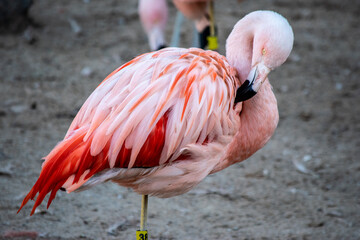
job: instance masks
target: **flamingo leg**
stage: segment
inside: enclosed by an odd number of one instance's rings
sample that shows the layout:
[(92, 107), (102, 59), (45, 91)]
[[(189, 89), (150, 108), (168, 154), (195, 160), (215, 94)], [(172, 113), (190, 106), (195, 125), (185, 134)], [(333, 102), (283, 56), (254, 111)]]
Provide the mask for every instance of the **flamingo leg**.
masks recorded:
[(217, 50), (218, 48), (218, 43), (216, 34), (215, 29), (214, 9), (214, 2), (211, 0), (209, 3), (209, 8), (210, 32), (210, 36), (207, 37), (208, 45), (208, 49), (211, 50)]
[(142, 195), (141, 210), (140, 228), (140, 231), (146, 231), (147, 217), (148, 200), (148, 195)]
[(148, 234), (146, 229), (147, 219), (148, 198), (148, 195), (142, 195), (141, 209), (140, 224), (140, 230), (136, 231), (136, 239), (139, 240), (148, 240)]
[(211, 36), (215, 36), (215, 26), (214, 11), (214, 5), (213, 1), (210, 1), (209, 6), (209, 10), (210, 26), (210, 34)]
[(176, 20), (175, 21), (173, 35), (172, 33), (171, 47), (179, 47), (180, 35), (180, 33), (184, 16), (182, 14), (180, 11), (178, 11), (176, 16)]

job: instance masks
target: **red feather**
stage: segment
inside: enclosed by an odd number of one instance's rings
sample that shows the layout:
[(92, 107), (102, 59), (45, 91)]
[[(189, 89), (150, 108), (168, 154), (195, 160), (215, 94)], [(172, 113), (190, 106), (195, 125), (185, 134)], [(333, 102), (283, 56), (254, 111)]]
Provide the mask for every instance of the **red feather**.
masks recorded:
[[(109, 167), (107, 154), (109, 149), (109, 141), (101, 153), (95, 156), (91, 156), (90, 150), (92, 135), (84, 143), (83, 139), (87, 132), (85, 128), (75, 130), (63, 143), (56, 146), (50, 154), (51, 158), (46, 160), (38, 180), (22, 202), (19, 212), (29, 199), (34, 199), (37, 193), (39, 193), (34, 206), (31, 212), (32, 215), (48, 193), (51, 192), (47, 207), (49, 207), (57, 192), (67, 180), (70, 176), (75, 175), (73, 184), (77, 183), (86, 170), (91, 170), (85, 177), (85, 181), (95, 174)], [(168, 118), (168, 111), (159, 120), (145, 142), (140, 151), (133, 167), (154, 167), (159, 165), (159, 160), (165, 141), (166, 126)], [(115, 168), (127, 168), (129, 164), (131, 153), (131, 149), (126, 149), (124, 143), (116, 159)]]

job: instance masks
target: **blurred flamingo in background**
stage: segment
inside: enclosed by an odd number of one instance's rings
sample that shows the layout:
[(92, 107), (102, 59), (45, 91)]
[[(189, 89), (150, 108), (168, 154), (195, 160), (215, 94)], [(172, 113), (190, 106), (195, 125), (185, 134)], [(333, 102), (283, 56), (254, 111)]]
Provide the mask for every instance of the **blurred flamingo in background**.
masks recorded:
[[(165, 29), (168, 19), (168, 8), (165, 0), (139, 0), (138, 12), (144, 31), (146, 32), (150, 47), (152, 51), (166, 47), (165, 33)], [(174, 4), (183, 15), (194, 22), (196, 30), (199, 36), (198, 38), (199, 42), (197, 45), (204, 50), (208, 46), (207, 37), (211, 35), (210, 22), (210, 15), (208, 7), (209, 0), (173, 0)], [(174, 32), (178, 32), (179, 29), (174, 29)], [(175, 25), (175, 28), (179, 28), (181, 26)]]
[(160, 49), (166, 47), (166, 43), (165, 39), (164, 34), (165, 29), (168, 18), (168, 10), (166, 0), (139, 0), (138, 11), (143, 28), (147, 35), (150, 47), (152, 51)]
[(198, 49), (166, 48), (156, 52), (147, 53), (139, 56), (115, 70), (99, 85), (86, 101), (73, 121), (64, 139), (45, 158), (39, 178), (23, 201), (19, 211), (31, 199), (37, 198), (32, 210), (31, 215), (47, 194), (51, 192), (48, 202), (48, 207), (59, 189), (71, 192), (81, 187), (86, 187), (106, 181), (111, 180), (123, 186), (130, 187), (140, 194), (168, 197), (179, 195), (189, 191), (208, 175), (219, 171), (235, 163), (245, 160), (262, 147), (269, 140), (278, 123), (278, 115), (277, 102), (267, 77), (270, 71), (284, 63), (291, 51), (293, 44), (293, 32), (286, 19), (272, 11), (256, 11), (247, 15), (235, 25), (226, 42), (226, 58), (215, 52)]
[[(172, 0), (177, 9), (187, 18), (194, 22), (196, 31), (198, 35), (198, 43), (194, 45), (204, 49), (217, 50), (217, 42), (216, 38), (217, 34), (214, 17), (214, 0)], [(238, 3), (242, 2), (244, 0), (238, 0)]]
[(210, 36), (210, 14), (208, 10), (208, 3), (212, 1), (208, 0), (173, 0), (173, 2), (176, 7), (185, 17), (194, 21), (195, 27), (198, 33), (199, 45), (200, 48), (204, 49), (208, 46), (207, 37)]

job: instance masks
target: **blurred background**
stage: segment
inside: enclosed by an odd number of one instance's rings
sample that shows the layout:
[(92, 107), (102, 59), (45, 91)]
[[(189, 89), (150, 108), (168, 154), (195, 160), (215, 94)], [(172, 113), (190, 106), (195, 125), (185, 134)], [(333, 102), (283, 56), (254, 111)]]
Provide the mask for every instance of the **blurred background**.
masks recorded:
[[(288, 19), (295, 33), (294, 49), (287, 62), (268, 76), (278, 100), (280, 115), (280, 123), (273, 137), (266, 146), (248, 160), (206, 178), (198, 187), (184, 195), (168, 199), (150, 198), (148, 226), (150, 239), (360, 239), (360, 88), (359, 84), (360, 66), (360, 2), (348, 0), (292, 0), (223, 0), (215, 2), (215, 19), (218, 30), (219, 52), (225, 55), (225, 41), (235, 23), (247, 13), (261, 9), (275, 10)], [(53, 1), (39, 0), (24, 0), (12, 1), (0, 0), (0, 239), (133, 239), (138, 228), (141, 197), (131, 190), (107, 183), (83, 192), (69, 194), (59, 192), (50, 209), (43, 203), (32, 217), (29, 216), (31, 203), (16, 215), (23, 198), (39, 175), (43, 158), (63, 138), (72, 120), (82, 104), (99, 83), (114, 69), (142, 53), (150, 51), (146, 35), (142, 28), (137, 11), (138, 3), (132, 0), (70, 0)], [(190, 47), (192, 42), (193, 22), (184, 19), (180, 34), (180, 47)], [(169, 0), (169, 16), (164, 38), (170, 43), (177, 11)]]

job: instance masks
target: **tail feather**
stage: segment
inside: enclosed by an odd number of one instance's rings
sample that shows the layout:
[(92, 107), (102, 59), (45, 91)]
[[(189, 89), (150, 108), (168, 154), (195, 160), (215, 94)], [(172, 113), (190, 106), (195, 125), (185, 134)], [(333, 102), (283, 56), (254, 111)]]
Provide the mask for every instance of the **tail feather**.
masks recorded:
[[(71, 176), (75, 176), (72, 184), (76, 184), (79, 180), (83, 181), (88, 179), (97, 172), (102, 170), (108, 166), (107, 161), (103, 162), (107, 153), (102, 153), (94, 157), (90, 155), (91, 136), (86, 142), (82, 141), (87, 132), (87, 128), (81, 128), (74, 131), (74, 133), (70, 135), (53, 149), (45, 159), (39, 178), (24, 199), (18, 211), (19, 212), (30, 199), (33, 201), (37, 194), (38, 194), (30, 215), (33, 215), (36, 209), (41, 203), (49, 192), (51, 192), (47, 206), (48, 208), (55, 197), (57, 192)], [(80, 178), (87, 170), (85, 178)]]
[[(84, 126), (80, 128), (75, 129), (66, 136), (64, 140), (57, 145), (45, 158), (39, 178), (24, 199), (18, 212), (22, 209), (25, 204), (31, 199), (32, 201), (37, 196), (31, 215), (34, 213), (36, 208), (41, 204), (47, 194), (51, 192), (47, 207), (49, 207), (59, 189), (63, 187), (70, 193), (78, 188), (95, 174), (105, 169), (110, 168), (109, 161), (109, 154), (111, 142), (111, 136), (101, 151), (95, 156), (91, 156), (91, 145), (94, 137), (94, 133), (90, 134), (89, 138), (85, 142), (84, 138), (88, 131), (89, 126)], [(137, 158), (133, 167), (151, 167), (158, 166), (161, 153), (165, 144), (165, 133), (168, 116), (166, 112), (164, 117), (159, 120), (155, 127), (149, 135), (139, 152)], [(114, 167), (119, 168), (129, 168), (129, 165), (132, 149), (125, 148), (125, 142), (121, 147), (116, 159)]]
[(56, 186), (51, 192), (47, 205), (47, 208), (50, 208), (48, 207), (52, 204), (51, 203), (55, 197), (57, 192), (63, 185), (63, 184), (67, 181), (63, 180), (59, 182)]
[(90, 147), (91, 143), (89, 140), (88, 143), (82, 147), (75, 150), (81, 154), (78, 160), (80, 163), (78, 167), (78, 170), (73, 181), (73, 184), (77, 183), (79, 180), (81, 176), (90, 166), (89, 166), (92, 162), (93, 155), (92, 157), (90, 153)]

